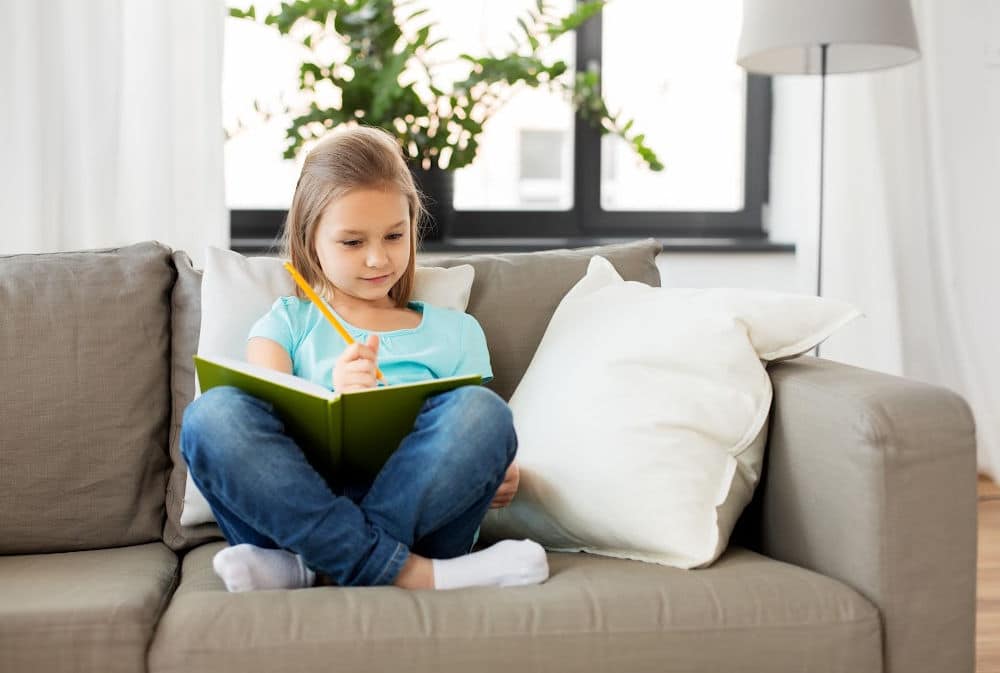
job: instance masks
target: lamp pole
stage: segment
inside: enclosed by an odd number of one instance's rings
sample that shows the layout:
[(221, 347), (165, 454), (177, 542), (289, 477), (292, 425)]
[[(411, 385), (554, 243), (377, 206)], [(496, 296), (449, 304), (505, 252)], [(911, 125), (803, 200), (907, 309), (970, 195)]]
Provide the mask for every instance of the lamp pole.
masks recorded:
[[(820, 137), (819, 170), (819, 198), (818, 221), (817, 252), (817, 266), (816, 289), (817, 296), (822, 296), (822, 246), (824, 211), (825, 125), (825, 109), (828, 42), (820, 44), (821, 88)], [(816, 357), (820, 357), (820, 344), (816, 344), (815, 353)]]

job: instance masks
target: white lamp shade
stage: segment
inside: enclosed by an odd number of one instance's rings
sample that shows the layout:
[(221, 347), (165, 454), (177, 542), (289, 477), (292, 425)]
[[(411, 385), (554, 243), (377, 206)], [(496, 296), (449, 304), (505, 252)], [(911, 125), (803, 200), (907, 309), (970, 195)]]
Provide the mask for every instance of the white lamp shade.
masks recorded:
[(820, 46), (828, 44), (826, 70), (828, 74), (873, 70), (901, 65), (919, 58), (916, 29), (908, 0), (744, 0), (743, 23), (738, 50), (737, 62), (748, 71), (763, 74), (821, 74)]

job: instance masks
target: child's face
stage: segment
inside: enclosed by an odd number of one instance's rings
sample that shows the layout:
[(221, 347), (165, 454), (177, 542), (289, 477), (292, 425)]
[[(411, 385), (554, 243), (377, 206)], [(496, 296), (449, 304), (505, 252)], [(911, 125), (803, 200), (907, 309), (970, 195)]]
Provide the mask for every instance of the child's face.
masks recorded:
[(411, 246), (408, 201), (402, 194), (393, 189), (381, 190), (364, 188), (356, 190), (328, 204), (321, 216), (316, 232), (314, 244), (323, 272), (338, 291), (359, 299), (389, 306), (388, 292), (403, 275), (409, 263)]

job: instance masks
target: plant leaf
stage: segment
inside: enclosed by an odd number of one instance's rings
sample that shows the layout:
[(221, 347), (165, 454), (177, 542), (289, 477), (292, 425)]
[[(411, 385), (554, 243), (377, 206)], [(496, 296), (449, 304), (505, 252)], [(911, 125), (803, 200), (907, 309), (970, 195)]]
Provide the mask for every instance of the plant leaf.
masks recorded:
[(547, 32), (553, 40), (566, 33), (575, 30), (585, 22), (601, 11), (607, 0), (590, 0), (581, 4), (570, 14), (562, 19), (555, 25), (548, 28)]

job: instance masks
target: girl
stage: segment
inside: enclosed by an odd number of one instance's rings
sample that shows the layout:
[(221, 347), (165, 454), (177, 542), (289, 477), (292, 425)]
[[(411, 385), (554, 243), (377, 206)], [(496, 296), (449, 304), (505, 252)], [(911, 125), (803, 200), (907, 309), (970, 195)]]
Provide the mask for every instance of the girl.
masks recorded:
[[(269, 404), (231, 387), (212, 388), (189, 405), (183, 416), (181, 447), (192, 477), (207, 500), (230, 546), (216, 554), (212, 565), (230, 591), (303, 587), (330, 582), (345, 586), (391, 584), (406, 588), (453, 588), (482, 585), (506, 586), (540, 583), (549, 576), (543, 547), (530, 540), (504, 540), (480, 552), (470, 553), (487, 508), (507, 506), (517, 490), (518, 472), (514, 459), (517, 441), (509, 408), (500, 396), (481, 386), (466, 386), (427, 398), (410, 433), (371, 483), (339, 483), (332, 489), (308, 463)], [(303, 165), (284, 230), (284, 254), (324, 299), (356, 341), (349, 348), (309, 300), (301, 296), (281, 297), (249, 331), (247, 360), (345, 391), (374, 387), (376, 365), (389, 384), (474, 373), (493, 378), (483, 330), (471, 315), (410, 300), (414, 276), (417, 227), (423, 206), (396, 140), (379, 129), (358, 127), (328, 135), (311, 151)]]

